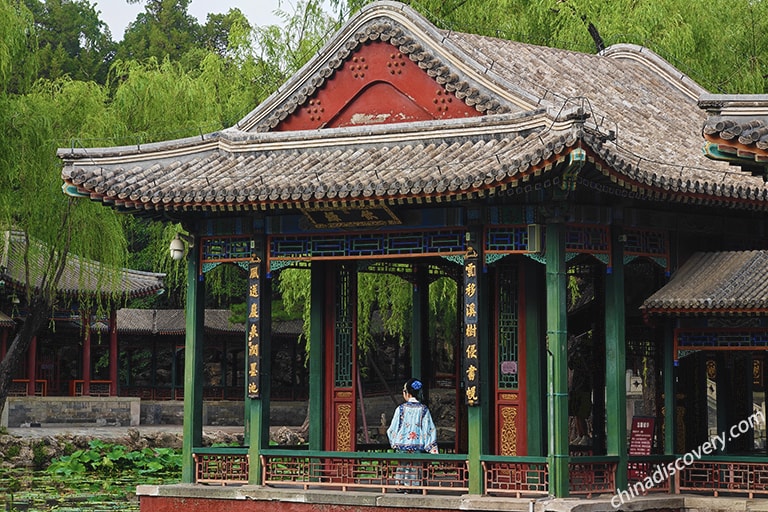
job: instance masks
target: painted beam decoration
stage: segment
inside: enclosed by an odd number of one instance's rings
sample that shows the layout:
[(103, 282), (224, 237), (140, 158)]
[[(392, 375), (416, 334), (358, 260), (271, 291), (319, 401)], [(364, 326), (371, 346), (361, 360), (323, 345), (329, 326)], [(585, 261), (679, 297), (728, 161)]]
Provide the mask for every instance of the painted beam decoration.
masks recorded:
[(468, 246), (464, 262), (464, 290), (463, 294), (464, 308), (464, 332), (463, 355), (463, 375), (465, 394), (465, 403), (471, 407), (479, 404), (479, 384), (478, 331), (478, 262), (479, 258), (477, 252), (472, 246)]
[(260, 293), (261, 259), (257, 257), (253, 257), (249, 264), (248, 287), (248, 294), (247, 301), (248, 313), (246, 325), (247, 331), (247, 394), (249, 398), (256, 399), (260, 397)]
[(305, 209), (301, 209), (304, 214), (316, 228), (364, 227), (368, 227), (392, 225), (397, 225), (402, 224), (400, 220), (386, 205), (378, 205), (378, 206), (325, 208)]

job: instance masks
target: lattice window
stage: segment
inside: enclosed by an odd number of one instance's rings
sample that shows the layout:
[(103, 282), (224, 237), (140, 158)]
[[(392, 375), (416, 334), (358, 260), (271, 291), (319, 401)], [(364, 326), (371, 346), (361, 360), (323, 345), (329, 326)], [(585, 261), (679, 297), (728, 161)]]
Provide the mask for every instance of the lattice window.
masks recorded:
[(519, 385), (518, 376), (518, 329), (519, 325), (518, 312), (518, 293), (517, 268), (513, 266), (504, 266), (499, 269), (499, 279), (498, 283), (499, 289), (498, 334), (498, 389), (517, 389)]
[(626, 238), (624, 242), (624, 253), (648, 256), (668, 257), (666, 232), (627, 228), (623, 231)]
[(486, 232), (486, 252), (524, 252), (528, 250), (528, 231), (526, 225), (516, 225), (518, 226), (495, 227), (489, 228)]
[(675, 338), (676, 346), (680, 349), (721, 350), (735, 348), (768, 348), (768, 330), (764, 329), (751, 330), (747, 329), (704, 329), (694, 330), (679, 330), (675, 332)]
[(565, 242), (567, 251), (571, 252), (588, 253), (608, 253), (609, 247), (608, 241), (609, 237), (609, 232), (607, 226), (591, 225), (568, 225), (566, 232), (566, 240)]
[(352, 387), (353, 381), (353, 333), (354, 325), (353, 320), (354, 296), (352, 288), (354, 280), (349, 268), (345, 266), (340, 268), (337, 277), (336, 300), (335, 343), (335, 367), (336, 371), (335, 382), (335, 387)]
[(349, 258), (390, 257), (423, 254), (462, 254), (466, 251), (464, 231), (423, 231), (416, 233), (358, 233), (339, 235), (329, 235), (273, 236), (270, 240), (270, 260), (280, 260), (330, 258), (340, 259)]
[(202, 249), (202, 262), (241, 261), (250, 259), (253, 251), (250, 237), (207, 237), (201, 239)]

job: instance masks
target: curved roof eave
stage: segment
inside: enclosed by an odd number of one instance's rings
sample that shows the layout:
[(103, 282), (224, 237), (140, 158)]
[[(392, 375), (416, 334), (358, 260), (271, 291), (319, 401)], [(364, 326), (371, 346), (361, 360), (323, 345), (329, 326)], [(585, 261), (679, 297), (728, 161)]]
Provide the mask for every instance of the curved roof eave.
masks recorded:
[[(100, 263), (70, 254), (56, 290), (60, 298), (73, 298), (81, 294), (106, 297), (139, 298), (163, 293), (165, 289), (163, 280), (165, 274), (124, 268), (115, 270), (114, 282), (108, 282), (97, 274)], [(33, 280), (30, 285), (36, 288), (40, 286), (40, 278), (34, 278), (42, 274), (44, 265), (38, 256), (37, 262), (24, 253), (24, 236), (19, 232), (5, 231), (4, 236), (5, 240), (3, 244), (5, 248), (0, 261), (3, 271), (0, 277), (6, 282), (6, 286), (21, 291), (27, 286), (26, 273), (28, 268)], [(43, 249), (43, 244), (35, 240), (31, 240), (37, 247)], [(25, 257), (29, 262), (29, 268), (25, 263)]]
[(438, 124), (416, 123), (409, 125), (365, 127), (305, 132), (251, 134), (234, 131), (221, 132), (216, 150), (201, 151), (192, 145), (181, 161), (160, 151), (152, 159), (143, 151), (130, 158), (122, 152), (122, 164), (115, 164), (107, 153), (101, 158), (69, 159), (62, 176), (75, 193), (126, 210), (153, 212), (259, 210), (339, 204), (367, 204), (381, 200), (393, 204), (409, 200), (458, 200), (493, 194), (517, 185), (563, 161), (570, 150), (581, 144), (596, 168), (618, 186), (647, 198), (702, 204), (729, 204), (746, 208), (766, 208), (768, 199), (767, 189), (750, 186), (725, 174), (727, 168), (685, 169), (679, 165), (632, 154), (611, 140), (610, 136), (585, 126), (584, 119), (553, 119), (543, 112), (534, 114), (491, 116)]

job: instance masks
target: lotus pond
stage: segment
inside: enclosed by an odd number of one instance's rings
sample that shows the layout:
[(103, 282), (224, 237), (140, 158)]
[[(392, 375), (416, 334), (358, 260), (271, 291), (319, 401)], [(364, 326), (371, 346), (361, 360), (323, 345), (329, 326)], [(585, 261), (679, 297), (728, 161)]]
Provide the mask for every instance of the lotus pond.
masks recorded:
[(0, 503), (4, 502), (6, 511), (33, 512), (91, 512), (116, 510), (127, 511), (139, 511), (139, 503), (134, 491), (138, 484), (169, 484), (179, 482), (181, 475), (181, 455), (179, 451), (168, 448), (148, 448), (132, 451), (120, 445), (92, 440), (88, 449), (78, 450), (54, 460), (46, 468), (34, 469), (30, 468), (0, 469)]

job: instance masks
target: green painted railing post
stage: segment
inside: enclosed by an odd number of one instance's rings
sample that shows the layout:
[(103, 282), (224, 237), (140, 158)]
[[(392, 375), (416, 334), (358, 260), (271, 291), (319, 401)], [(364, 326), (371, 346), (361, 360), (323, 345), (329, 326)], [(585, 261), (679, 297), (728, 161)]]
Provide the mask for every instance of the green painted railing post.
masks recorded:
[(193, 454), (194, 447), (202, 445), (203, 413), (203, 407), (202, 392), (203, 388), (202, 357), (205, 304), (204, 297), (205, 293), (204, 278), (202, 274), (198, 275), (199, 263), (199, 251), (190, 249), (187, 260), (187, 298), (186, 303), (184, 393), (183, 405), (184, 409), (182, 449), (182, 483), (193, 483), (195, 476), (195, 466)]
[(483, 475), (481, 459), (481, 454), (483, 450), (483, 437), (482, 432), (484, 427), (482, 410), (481, 406), (468, 407), (467, 415), (468, 417), (468, 450), (469, 494), (474, 494), (478, 495), (483, 493)]
[(311, 264), (310, 320), (309, 361), (310, 372), (309, 395), (309, 409), (310, 419), (308, 444), (310, 450), (323, 450), (323, 406), (324, 361), (323, 357), (324, 351), (324, 315), (326, 298), (327, 264), (313, 260)]
[(545, 397), (543, 371), (543, 366), (541, 342), (543, 338), (542, 332), (540, 292), (543, 288), (541, 267), (539, 263), (526, 258), (523, 264), (523, 279), (521, 284), (524, 288), (525, 300), (525, 315), (526, 385), (527, 451), (527, 456), (543, 456), (546, 452), (544, 438), (547, 428), (543, 420), (544, 414), (543, 405)]
[(627, 485), (627, 467), (628, 459), (626, 405), (626, 363), (624, 278), (623, 243), (620, 237), (621, 231), (615, 225), (611, 231), (611, 266), (606, 276), (605, 325), (606, 389), (606, 439), (607, 455), (619, 456), (615, 482), (618, 489), (625, 489)]
[(549, 420), (548, 443), (548, 452), (550, 483), (550, 494), (556, 497), (567, 497), (569, 493), (569, 455), (568, 435), (569, 427), (568, 406), (567, 357), (567, 320), (565, 242), (565, 227), (563, 219), (559, 217), (549, 217), (546, 226), (546, 281), (547, 303), (547, 373)]

